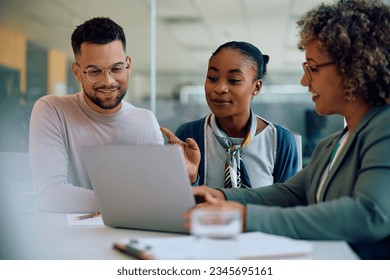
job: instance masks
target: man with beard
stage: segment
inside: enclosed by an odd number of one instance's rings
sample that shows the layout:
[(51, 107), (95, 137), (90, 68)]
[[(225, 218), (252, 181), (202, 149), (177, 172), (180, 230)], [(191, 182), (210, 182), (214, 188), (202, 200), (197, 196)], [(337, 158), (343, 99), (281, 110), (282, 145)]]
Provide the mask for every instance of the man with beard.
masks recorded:
[(59, 212), (91, 212), (98, 211), (96, 199), (84, 164), (81, 155), (82, 146), (110, 144), (119, 145), (153, 144), (163, 145), (164, 141), (156, 118), (153, 113), (145, 109), (138, 108), (122, 100), (126, 93), (131, 66), (131, 57), (126, 55), (126, 39), (122, 28), (111, 19), (98, 17), (88, 20), (74, 30), (71, 39), (75, 59), (72, 68), (75, 79), (81, 83), (82, 91), (72, 95), (60, 96), (47, 95), (39, 99), (34, 106), (30, 122), (30, 137), (29, 150), (34, 181), (38, 196), (38, 206), (40, 210)]

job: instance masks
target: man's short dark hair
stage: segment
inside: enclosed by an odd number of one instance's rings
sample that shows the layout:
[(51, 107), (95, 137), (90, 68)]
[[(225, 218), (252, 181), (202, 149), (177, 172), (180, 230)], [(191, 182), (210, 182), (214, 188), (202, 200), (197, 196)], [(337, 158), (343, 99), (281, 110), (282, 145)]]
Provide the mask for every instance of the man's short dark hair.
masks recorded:
[(81, 44), (84, 43), (103, 44), (107, 44), (116, 40), (120, 40), (122, 43), (123, 49), (126, 50), (126, 40), (124, 32), (122, 27), (109, 18), (103, 17), (96, 17), (86, 21), (82, 24), (76, 27), (71, 37), (71, 42), (74, 54), (79, 54), (81, 50)]

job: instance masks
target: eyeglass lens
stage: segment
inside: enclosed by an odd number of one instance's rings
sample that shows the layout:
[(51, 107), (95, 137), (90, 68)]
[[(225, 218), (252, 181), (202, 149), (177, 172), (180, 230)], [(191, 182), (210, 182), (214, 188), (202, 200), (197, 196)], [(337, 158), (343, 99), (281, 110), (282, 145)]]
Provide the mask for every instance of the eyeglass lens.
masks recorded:
[(302, 63), (302, 64), (304, 72), (310, 82), (312, 80), (310, 70), (309, 71), (308, 66), (306, 62)]
[(122, 75), (128, 67), (124, 67), (126, 66), (121, 64), (120, 65), (116, 65), (111, 67), (112, 68), (104, 69), (100, 67), (91, 67), (86, 70), (85, 73), (90, 81), (95, 82), (97, 82), (104, 78), (104, 72), (107, 71), (113, 79), (117, 79), (122, 77)]

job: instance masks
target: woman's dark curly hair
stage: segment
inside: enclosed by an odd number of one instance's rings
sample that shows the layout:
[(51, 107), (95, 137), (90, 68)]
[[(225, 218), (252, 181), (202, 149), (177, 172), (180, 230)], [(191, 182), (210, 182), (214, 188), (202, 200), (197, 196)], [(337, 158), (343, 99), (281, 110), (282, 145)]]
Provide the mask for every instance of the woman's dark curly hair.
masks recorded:
[(379, 106), (390, 103), (390, 13), (390, 7), (379, 0), (341, 0), (334, 4), (323, 4), (305, 14), (297, 23), (300, 30), (300, 41), (298, 46), (302, 51), (313, 40), (319, 39), (322, 51), (326, 53), (332, 61), (336, 63), (343, 78), (343, 84), (346, 95), (351, 94), (357, 98), (361, 98), (366, 102), (375, 106)]

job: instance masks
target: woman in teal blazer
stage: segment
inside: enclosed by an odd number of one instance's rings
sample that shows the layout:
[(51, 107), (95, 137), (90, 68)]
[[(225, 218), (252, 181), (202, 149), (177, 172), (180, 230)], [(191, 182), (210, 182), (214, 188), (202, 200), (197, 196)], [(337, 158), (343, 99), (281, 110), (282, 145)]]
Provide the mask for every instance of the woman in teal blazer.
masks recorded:
[(336, 4), (324, 4), (306, 14), (297, 24), (301, 29), (300, 49), (305, 50), (306, 60), (303, 64), (304, 74), (300, 83), (309, 88), (317, 113), (323, 115), (339, 114), (345, 117), (347, 126), (340, 132), (330, 136), (319, 143), (314, 151), (309, 165), (286, 182), (252, 190), (222, 189), (218, 190), (205, 187), (194, 188), (194, 194), (205, 197), (206, 203), (202, 207), (216, 206), (240, 209), (245, 218), (243, 226), (246, 231), (258, 231), (300, 239), (315, 240), (345, 240), (362, 259), (390, 259), (390, 105), (390, 72), (389, 68), (390, 54), (390, 7), (378, 1), (349, 1), (341, 0)]

